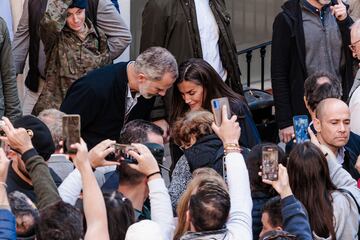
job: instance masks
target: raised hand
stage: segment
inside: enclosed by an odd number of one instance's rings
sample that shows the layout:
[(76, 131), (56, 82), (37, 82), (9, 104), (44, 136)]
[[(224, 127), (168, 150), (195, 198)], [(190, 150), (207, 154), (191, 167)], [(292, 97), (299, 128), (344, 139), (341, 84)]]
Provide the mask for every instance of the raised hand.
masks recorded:
[(138, 164), (129, 164), (130, 167), (142, 173), (147, 176), (156, 172), (160, 171), (158, 164), (156, 160), (150, 151), (145, 145), (139, 144), (131, 144), (136, 148), (137, 152), (131, 150), (127, 153), (138, 161)]
[(287, 170), (282, 164), (279, 164), (278, 179), (279, 180), (273, 181), (267, 179), (263, 179), (262, 181), (267, 184), (272, 185), (272, 186), (279, 194), (282, 199), (288, 196), (292, 195), (292, 191), (289, 184), (289, 179), (288, 175)]
[(22, 154), (28, 150), (32, 149), (33, 147), (30, 136), (26, 129), (22, 128), (15, 129), (11, 123), (8, 118), (4, 117), (1, 119), (6, 123), (2, 127), (2, 128), (5, 133), (6, 137), (0, 137), (1, 140), (6, 142), (13, 149), (17, 151), (21, 154)]
[(103, 166), (120, 165), (120, 163), (118, 162), (105, 160), (105, 157), (114, 151), (114, 147), (111, 147), (117, 142), (108, 139), (101, 142), (91, 149), (88, 157), (90, 161), (92, 167), (95, 168)]
[(81, 143), (72, 144), (71, 147), (77, 150), (76, 156), (72, 158), (73, 160), (73, 162), (76, 168), (81, 172), (87, 167), (91, 169), (91, 167), (90, 163), (88, 159), (88, 151), (87, 146), (83, 139), (81, 137), (80, 142)]
[(332, 14), (333, 15), (338, 19), (336, 20), (342, 21), (346, 19), (347, 15), (347, 11), (346, 7), (342, 1), (343, 0), (338, 0), (338, 4), (335, 5), (330, 7)]

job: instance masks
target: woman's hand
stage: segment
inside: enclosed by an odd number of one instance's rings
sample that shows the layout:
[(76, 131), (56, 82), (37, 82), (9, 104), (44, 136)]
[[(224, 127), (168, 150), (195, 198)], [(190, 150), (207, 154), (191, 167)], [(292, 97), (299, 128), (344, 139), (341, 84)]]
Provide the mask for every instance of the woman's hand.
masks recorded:
[[(289, 179), (288, 175), (287, 170), (282, 164), (279, 164), (278, 176), (278, 180), (274, 181), (269, 180), (267, 179), (263, 179), (262, 181), (267, 184), (272, 185), (272, 186), (279, 194), (282, 199), (288, 196), (293, 195), (292, 191), (289, 184)], [(259, 173), (260, 175), (262, 174), (260, 173)]]
[(88, 159), (88, 151), (87, 146), (83, 139), (81, 137), (80, 142), (81, 143), (76, 143), (71, 145), (71, 148), (73, 148), (77, 150), (76, 154), (73, 158), (73, 162), (76, 168), (81, 172), (85, 170), (88, 166), (91, 169), (90, 163)]

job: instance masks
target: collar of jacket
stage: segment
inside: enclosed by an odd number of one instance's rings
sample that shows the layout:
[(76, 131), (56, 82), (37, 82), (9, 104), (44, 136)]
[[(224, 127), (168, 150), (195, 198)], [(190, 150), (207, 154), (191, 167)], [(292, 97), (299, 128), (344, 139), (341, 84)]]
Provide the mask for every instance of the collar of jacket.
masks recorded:
[(201, 240), (225, 240), (227, 236), (228, 230), (225, 228), (223, 228), (223, 229), (211, 231), (197, 232), (189, 232), (185, 233), (185, 235), (181, 237), (181, 240), (188, 240), (192, 239)]
[(192, 40), (193, 53), (194, 57), (198, 58), (202, 58), (203, 57), (200, 37), (198, 26), (197, 19), (196, 9), (194, 0), (179, 0), (180, 4), (183, 10), (184, 15), (187, 20), (188, 29), (190, 36)]
[(205, 167), (210, 167), (217, 171), (220, 174), (222, 174), (222, 163), (223, 151), (223, 145), (221, 141), (215, 134), (211, 134), (203, 137), (196, 142), (193, 146), (185, 150), (184, 154), (189, 164), (191, 172), (198, 168)]
[(296, 239), (296, 236), (289, 233), (285, 231), (277, 230), (273, 230), (268, 232), (267, 232), (259, 239), (264, 240), (270, 240), (274, 239), (279, 240), (283, 240)]

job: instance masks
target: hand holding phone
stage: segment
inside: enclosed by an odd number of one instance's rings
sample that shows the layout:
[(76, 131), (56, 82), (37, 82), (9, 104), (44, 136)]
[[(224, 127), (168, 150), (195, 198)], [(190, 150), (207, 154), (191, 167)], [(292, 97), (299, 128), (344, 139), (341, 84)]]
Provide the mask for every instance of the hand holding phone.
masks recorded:
[(136, 148), (130, 145), (125, 144), (121, 144), (115, 143), (113, 146), (114, 150), (115, 151), (111, 153), (105, 158), (109, 161), (125, 162), (129, 164), (136, 164), (138, 163), (137, 160), (127, 153), (131, 150), (136, 152)]
[(154, 157), (151, 153), (151, 151), (145, 145), (141, 144), (132, 144), (131, 146), (136, 148), (136, 151), (131, 150), (130, 152), (129, 150), (129, 155), (133, 157), (133, 158), (137, 160), (138, 164), (129, 164), (130, 167), (142, 173), (147, 176), (152, 175), (150, 176), (159, 177), (157, 174), (160, 173), (160, 169), (158, 163)]
[(292, 191), (290, 187), (288, 173), (287, 174), (287, 169), (281, 164), (279, 164), (278, 179), (274, 181), (263, 179), (263, 181), (264, 183), (272, 185), (272, 186), (279, 194), (282, 200), (283, 199), (291, 195), (293, 195)]
[(268, 180), (274, 181), (278, 179), (278, 168), (279, 170), (278, 161), (278, 151), (276, 148), (272, 147), (263, 147), (262, 152), (262, 178)]
[(220, 98), (212, 99), (211, 102), (212, 111), (214, 115), (215, 123), (218, 126), (220, 126), (222, 122), (222, 110), (224, 105), (226, 106), (227, 110), (227, 118), (230, 119), (231, 117), (231, 111), (228, 98), (226, 97), (222, 97), (224, 98)]
[(76, 143), (80, 143), (80, 115), (76, 114), (72, 114), (74, 115), (64, 115), (62, 119), (63, 127), (62, 132), (63, 130), (63, 149), (65, 154), (76, 154), (76, 149), (74, 149), (70, 147), (71, 145)]

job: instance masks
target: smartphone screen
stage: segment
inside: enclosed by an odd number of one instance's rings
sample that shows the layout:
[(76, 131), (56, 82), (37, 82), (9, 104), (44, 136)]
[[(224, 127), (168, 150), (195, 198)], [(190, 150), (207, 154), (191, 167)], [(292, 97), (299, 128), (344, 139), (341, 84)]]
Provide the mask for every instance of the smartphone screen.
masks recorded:
[(296, 140), (296, 143), (304, 143), (304, 142), (309, 140), (308, 129), (308, 116), (306, 115), (298, 115), (293, 117), (293, 123)]
[(227, 117), (230, 118), (231, 116), (231, 112), (228, 98), (227, 97), (223, 97), (223, 98), (212, 99), (211, 102), (212, 111), (214, 115), (215, 123), (218, 126), (220, 126), (222, 122), (222, 107), (225, 105), (227, 108)]
[(278, 179), (278, 151), (276, 148), (272, 147), (263, 147), (262, 152), (262, 178), (265, 179), (271, 180), (273, 181)]
[(136, 159), (129, 155), (128, 152), (131, 150), (136, 151), (136, 148), (133, 146), (125, 144), (114, 144), (115, 151), (114, 152), (116, 160), (117, 161), (124, 161), (129, 164), (136, 164), (138, 163)]
[(67, 154), (76, 154), (76, 150), (70, 147), (71, 145), (76, 143), (80, 143), (80, 115), (75, 114), (73, 115), (64, 115), (62, 119), (63, 125), (63, 145), (64, 153)]

